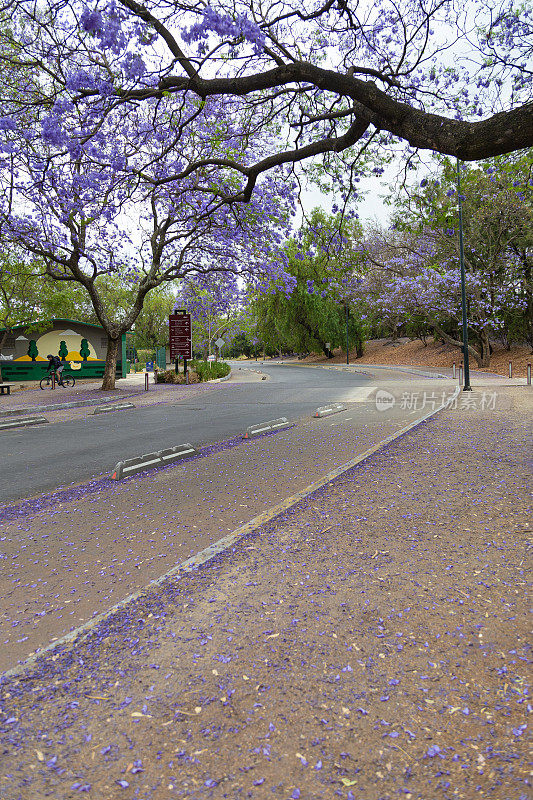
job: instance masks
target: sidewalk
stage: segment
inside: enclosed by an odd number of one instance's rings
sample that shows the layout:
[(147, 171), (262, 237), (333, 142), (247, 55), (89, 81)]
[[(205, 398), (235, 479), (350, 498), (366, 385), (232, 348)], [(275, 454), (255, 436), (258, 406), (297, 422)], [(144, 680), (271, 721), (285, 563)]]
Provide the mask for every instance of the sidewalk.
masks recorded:
[(479, 798), (526, 800), (532, 791), (526, 767), (527, 645), (525, 621), (531, 425), (531, 394), (524, 388), (509, 388), (504, 408), (445, 411), (267, 524), (201, 568), (168, 580), (101, 623), (83, 640), (41, 660), (27, 674), (3, 681), (0, 729), (3, 753), (0, 798), (30, 800), (76, 798), (164, 800), (171, 798), (207, 798), (388, 800), (394, 798)]

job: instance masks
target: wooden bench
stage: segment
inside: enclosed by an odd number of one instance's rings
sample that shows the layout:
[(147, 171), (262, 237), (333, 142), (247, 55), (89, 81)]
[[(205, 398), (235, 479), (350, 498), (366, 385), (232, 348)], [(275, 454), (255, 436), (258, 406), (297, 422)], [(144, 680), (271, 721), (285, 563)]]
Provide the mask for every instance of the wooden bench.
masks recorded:
[(7, 393), (7, 395), (10, 395), (10, 388), (16, 384), (10, 383), (0, 383), (0, 394), (3, 395)]

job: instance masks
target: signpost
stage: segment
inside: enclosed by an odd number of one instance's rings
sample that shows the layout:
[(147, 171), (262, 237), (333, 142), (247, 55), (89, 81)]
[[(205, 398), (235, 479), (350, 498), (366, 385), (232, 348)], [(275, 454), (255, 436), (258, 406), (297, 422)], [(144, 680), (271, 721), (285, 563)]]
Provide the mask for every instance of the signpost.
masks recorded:
[(187, 359), (192, 359), (192, 336), (191, 315), (184, 310), (180, 310), (169, 316), (169, 335), (170, 359), (176, 361), (176, 373), (178, 370), (178, 359), (180, 356), (184, 358), (184, 371), (187, 376)]

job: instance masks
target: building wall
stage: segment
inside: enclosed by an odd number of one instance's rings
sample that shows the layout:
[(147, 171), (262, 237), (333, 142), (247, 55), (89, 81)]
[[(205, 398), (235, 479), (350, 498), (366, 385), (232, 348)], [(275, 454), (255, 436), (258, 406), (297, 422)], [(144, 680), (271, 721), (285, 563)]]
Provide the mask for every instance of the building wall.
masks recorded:
[[(61, 342), (65, 342), (67, 352), (63, 359), (65, 363), (65, 374), (71, 372), (76, 377), (91, 377), (98, 378), (103, 376), (107, 346), (107, 336), (103, 328), (72, 320), (54, 320), (51, 324), (32, 330), (31, 326), (17, 326), (14, 331), (14, 335), (9, 337), (5, 344), (1, 354), (10, 359), (1, 361), (3, 381), (22, 380), (38, 380), (45, 374), (48, 354), (60, 355)], [(122, 375), (122, 356), (120, 348), (117, 363), (117, 377)], [(37, 349), (37, 354), (33, 353), (33, 358), (27, 354), (32, 339)], [(83, 339), (87, 341), (88, 351), (84, 358), (81, 353)]]
[[(107, 345), (107, 336), (102, 328), (75, 321), (65, 320), (56, 320), (46, 329), (32, 332), (31, 327), (17, 328), (15, 334), (14, 349), (9, 353), (8, 348), (4, 346), (3, 355), (13, 354), (13, 359), (17, 361), (22, 360), (46, 361), (47, 353), (59, 354), (61, 342), (65, 342), (67, 349), (66, 361), (105, 360)], [(35, 341), (38, 353), (33, 360), (28, 355), (28, 348), (31, 340)], [(80, 352), (83, 338), (87, 340), (90, 354), (84, 359)], [(6, 344), (13, 345), (12, 341)]]

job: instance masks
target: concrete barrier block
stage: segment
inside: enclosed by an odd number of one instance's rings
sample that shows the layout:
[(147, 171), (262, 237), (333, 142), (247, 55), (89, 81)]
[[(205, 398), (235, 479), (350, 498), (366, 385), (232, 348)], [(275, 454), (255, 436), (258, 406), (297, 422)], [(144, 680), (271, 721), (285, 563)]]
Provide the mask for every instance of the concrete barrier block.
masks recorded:
[(287, 426), (290, 424), (287, 418), (284, 417), (251, 426), (247, 428), (243, 437), (246, 439)]
[(134, 404), (129, 402), (125, 402), (127, 403), (122, 403), (110, 405), (96, 406), (93, 412), (93, 415), (110, 412), (135, 408)]
[(322, 417), (341, 412), (346, 410), (346, 406), (342, 404), (338, 403), (331, 403), (331, 404), (317, 408), (314, 417)]

